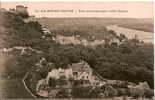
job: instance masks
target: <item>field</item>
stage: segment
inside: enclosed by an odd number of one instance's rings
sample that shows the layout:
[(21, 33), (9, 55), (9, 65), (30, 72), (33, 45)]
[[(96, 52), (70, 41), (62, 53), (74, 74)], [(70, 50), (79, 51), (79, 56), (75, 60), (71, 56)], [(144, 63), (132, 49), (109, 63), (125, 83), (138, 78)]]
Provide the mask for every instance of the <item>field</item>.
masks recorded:
[(102, 29), (102, 27), (115, 24), (115, 25), (119, 25), (123, 27), (126, 27), (140, 30), (148, 32), (153, 32), (153, 19), (149, 18), (134, 19), (130, 18), (48, 18), (44, 17), (46, 18), (37, 18), (38, 21), (42, 24), (46, 26), (48, 26), (48, 28), (52, 30), (55, 30), (60, 29), (58, 30), (64, 29), (68, 29), (68, 28), (72, 30), (76, 30), (80, 29), (81, 30), (87, 28)]

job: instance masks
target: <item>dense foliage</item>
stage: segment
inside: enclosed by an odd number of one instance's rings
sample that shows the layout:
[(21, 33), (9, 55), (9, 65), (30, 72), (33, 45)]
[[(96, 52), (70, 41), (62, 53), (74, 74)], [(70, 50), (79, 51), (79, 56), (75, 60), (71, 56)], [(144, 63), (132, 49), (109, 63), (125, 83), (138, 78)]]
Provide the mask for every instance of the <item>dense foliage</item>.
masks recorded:
[(149, 86), (153, 87), (153, 45), (151, 45), (143, 44), (142, 46), (132, 45), (130, 43), (126, 43), (119, 45), (106, 45), (98, 46), (98, 47), (94, 49), (87, 47), (82, 46), (80, 45), (76, 46), (70, 45), (62, 45), (64, 46), (53, 44), (53, 46), (51, 41), (51, 44), (46, 54), (46, 58), (49, 62), (53, 62), (55, 63), (57, 67), (61, 67), (65, 68), (69, 64), (77, 62), (81, 59), (87, 61), (90, 66), (98, 73), (103, 77), (110, 79), (123, 80), (125, 80), (137, 83), (141, 81), (146, 81), (151, 85)]
[[(80, 45), (61, 45), (51, 40), (49, 40), (41, 39), (42, 34), (39, 23), (35, 22), (28, 23), (24, 23), (21, 19), (14, 15), (10, 14), (6, 14), (5, 17), (7, 17), (7, 19), (5, 25), (9, 30), (7, 31), (8, 37), (6, 40), (8, 43), (8, 47), (19, 45), (22, 46), (30, 46), (33, 48), (40, 50), (44, 52), (44, 54), (39, 54), (31, 53), (31, 55), (26, 55), (20, 56), (16, 58), (17, 57), (13, 58), (18, 61), (15, 64), (13, 60), (10, 60), (11, 63), (6, 68), (6, 74), (10, 75), (11, 73), (11, 77), (23, 76), (24, 72), (25, 72), (31, 68), (29, 67), (34, 64), (42, 57), (46, 58), (47, 62), (51, 62), (55, 64), (56, 67), (67, 68), (68, 64), (74, 63), (77, 62), (82, 59), (88, 62), (89, 65), (98, 73), (103, 77), (105, 78), (119, 80), (124, 80), (133, 82), (137, 83), (143, 81), (147, 81), (152, 88), (153, 88), (153, 45), (151, 44), (140, 43), (140, 42), (134, 40), (129, 40), (119, 45), (115, 44), (107, 44), (98, 46), (95, 48), (87, 47)], [(78, 31), (80, 35), (82, 31)], [(17, 56), (19, 55), (14, 55)]]
[(24, 23), (24, 22), (21, 18), (21, 17), (11, 13), (7, 12), (6, 13), (2, 15), (0, 15), (4, 17), (3, 23), (2, 23), (5, 28), (7, 29), (5, 33), (7, 36), (7, 38), (5, 38), (6, 44), (7, 42), (6, 46), (9, 47), (20, 45), (21, 46), (30, 46), (28, 45), (32, 44), (32, 42), (40, 38), (41, 38), (42, 34), (40, 30), (41, 27), (39, 23), (35, 22), (28, 23)]

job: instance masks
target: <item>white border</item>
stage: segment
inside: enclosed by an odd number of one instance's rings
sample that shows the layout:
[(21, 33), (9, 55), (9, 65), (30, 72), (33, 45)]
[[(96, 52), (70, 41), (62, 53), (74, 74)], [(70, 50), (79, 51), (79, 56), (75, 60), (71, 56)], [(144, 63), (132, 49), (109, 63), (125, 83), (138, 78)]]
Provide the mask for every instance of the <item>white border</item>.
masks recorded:
[[(29, 2), (40, 2), (38, 1), (43, 2), (154, 2), (155, 0), (0, 0), (0, 2), (22, 2), (20, 1)], [(155, 55), (155, 19), (154, 21), (154, 57)], [(155, 57), (154, 59), (154, 86), (155, 88)], [(154, 4), (154, 13), (155, 11), (155, 2)], [(155, 89), (154, 88), (154, 93), (155, 93)], [(154, 15), (155, 17), (155, 12)]]
[(49, 1), (52, 2), (61, 2), (59, 1), (64, 2), (100, 2), (104, 1), (109, 2), (134, 2), (139, 1), (144, 2), (142, 1), (146, 2), (155, 1), (155, 0), (0, 0), (2, 2), (22, 2), (20, 1), (29, 2), (40, 2), (38, 1), (45, 2)]

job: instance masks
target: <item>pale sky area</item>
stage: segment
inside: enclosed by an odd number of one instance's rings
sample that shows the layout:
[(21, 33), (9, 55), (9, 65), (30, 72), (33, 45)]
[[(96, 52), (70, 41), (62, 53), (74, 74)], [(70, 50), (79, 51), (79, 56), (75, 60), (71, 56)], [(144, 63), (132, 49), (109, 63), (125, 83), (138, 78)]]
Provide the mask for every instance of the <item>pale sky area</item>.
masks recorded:
[[(7, 9), (11, 8), (15, 8), (16, 5), (20, 5), (27, 6), (29, 11), (30, 15), (34, 15), (37, 17), (104, 17), (123, 18), (153, 18), (153, 2), (58, 2), (60, 3), (56, 2), (2, 2), (1, 5), (1, 7)], [(69, 10), (69, 12), (65, 12), (61, 10)], [(41, 12), (41, 10), (46, 10), (46, 12)], [(85, 12), (79, 12), (79, 10), (83, 10)], [(56, 12), (53, 10), (56, 10), (60, 12)], [(47, 10), (50, 10), (50, 12), (47, 12)], [(121, 10), (121, 12), (119, 11), (117, 10)], [(94, 12), (97, 11), (99, 12)]]

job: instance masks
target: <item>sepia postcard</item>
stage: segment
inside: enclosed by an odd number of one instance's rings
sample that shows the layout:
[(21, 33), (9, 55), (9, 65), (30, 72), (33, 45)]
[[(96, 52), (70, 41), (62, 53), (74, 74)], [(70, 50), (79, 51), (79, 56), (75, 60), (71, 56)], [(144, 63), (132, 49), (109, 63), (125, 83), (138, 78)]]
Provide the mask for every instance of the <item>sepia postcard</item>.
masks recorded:
[(122, 2), (46, 2), (21, 2), (4, 2), (0, 2), (0, 100), (24, 99), (33, 100), (41, 99), (58, 100), (65, 99), (78, 100), (83, 99), (94, 100), (98, 99), (103, 100), (154, 100), (154, 23), (153, 2), (150, 1), (146, 2), (139, 1), (133, 2), (134, 1)]

